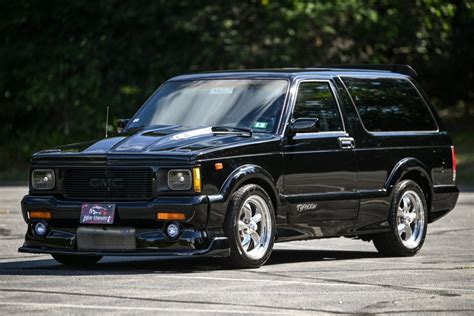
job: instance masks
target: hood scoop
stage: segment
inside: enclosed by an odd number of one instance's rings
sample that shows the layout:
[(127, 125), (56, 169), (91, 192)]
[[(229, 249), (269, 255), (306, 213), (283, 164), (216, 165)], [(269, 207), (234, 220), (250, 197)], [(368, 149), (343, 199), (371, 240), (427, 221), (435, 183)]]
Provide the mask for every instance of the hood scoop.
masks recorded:
[(205, 128), (202, 128), (185, 131), (173, 131), (162, 129), (144, 131), (130, 136), (123, 140), (123, 141), (116, 145), (113, 151), (118, 152), (132, 152), (155, 151), (172, 150), (190, 143), (190, 142), (194, 142), (201, 137), (212, 135), (212, 130), (209, 126)]
[(203, 128), (182, 132), (167, 135), (163, 137), (152, 145), (150, 148), (151, 151), (174, 150), (173, 149), (179, 150), (179, 148), (190, 144), (191, 143), (198, 142), (208, 137), (213, 134), (212, 129), (209, 127)]

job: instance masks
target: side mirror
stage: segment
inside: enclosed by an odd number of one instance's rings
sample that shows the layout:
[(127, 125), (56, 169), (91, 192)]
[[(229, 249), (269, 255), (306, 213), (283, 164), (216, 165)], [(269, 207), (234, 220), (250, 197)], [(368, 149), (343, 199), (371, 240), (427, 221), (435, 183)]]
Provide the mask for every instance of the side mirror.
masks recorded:
[(122, 133), (125, 127), (128, 123), (131, 120), (129, 119), (118, 119), (117, 124), (117, 131), (118, 133)]
[(289, 126), (290, 136), (294, 136), (297, 133), (302, 133), (319, 132), (320, 130), (320, 126), (319, 119), (315, 118), (299, 118), (297, 119), (292, 121)]

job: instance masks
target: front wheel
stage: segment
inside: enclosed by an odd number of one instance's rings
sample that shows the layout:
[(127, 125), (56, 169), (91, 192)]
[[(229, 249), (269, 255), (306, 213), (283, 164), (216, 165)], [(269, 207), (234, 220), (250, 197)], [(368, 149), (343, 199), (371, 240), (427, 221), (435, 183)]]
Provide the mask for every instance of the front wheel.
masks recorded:
[(411, 180), (404, 180), (395, 186), (392, 204), (389, 217), (390, 232), (375, 235), (373, 241), (375, 246), (380, 253), (387, 256), (414, 256), (421, 248), (425, 239), (427, 230), (428, 212), (425, 196), (418, 184)]
[(99, 256), (91, 256), (73, 255), (53, 254), (52, 256), (55, 260), (64, 265), (81, 266), (88, 265), (92, 265), (98, 262), (103, 257)]
[(254, 268), (259, 267), (267, 261), (271, 254), (273, 247), (275, 236), (275, 212), (271, 201), (268, 195), (262, 187), (254, 184), (250, 184), (242, 187), (234, 193), (228, 206), (224, 229), (229, 240), (231, 249), (230, 260), (235, 267), (244, 268)]

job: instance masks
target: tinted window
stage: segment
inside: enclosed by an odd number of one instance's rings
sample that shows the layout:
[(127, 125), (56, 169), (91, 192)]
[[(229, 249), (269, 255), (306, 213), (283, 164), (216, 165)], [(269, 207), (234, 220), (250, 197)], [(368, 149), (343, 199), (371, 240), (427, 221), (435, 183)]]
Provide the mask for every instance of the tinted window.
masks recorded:
[(134, 128), (154, 126), (164, 126), (175, 125), (190, 128), (213, 126), (225, 126), (243, 128), (250, 128), (257, 132), (274, 132), (277, 127), (285, 98), (288, 84), (286, 80), (229, 80), (170, 81), (164, 84), (146, 103), (127, 128)]
[(317, 118), (320, 123), (320, 131), (339, 131), (343, 130), (340, 115), (335, 100), (328, 83), (324, 82), (302, 82), (299, 86), (293, 117), (294, 119), (301, 118)]
[(408, 80), (403, 79), (381, 78), (342, 78), (352, 96), (363, 123), (367, 130), (372, 131), (419, 131), (436, 130), (437, 127), (429, 110), (418, 93)]

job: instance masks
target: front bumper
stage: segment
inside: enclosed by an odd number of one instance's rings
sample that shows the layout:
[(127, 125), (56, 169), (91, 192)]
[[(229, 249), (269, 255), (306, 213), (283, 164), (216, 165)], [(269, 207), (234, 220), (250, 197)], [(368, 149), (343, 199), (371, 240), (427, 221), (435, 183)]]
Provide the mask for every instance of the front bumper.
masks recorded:
[(151, 250), (127, 251), (80, 251), (60, 249), (31, 247), (25, 246), (19, 248), (18, 251), (24, 253), (58, 254), (77, 255), (87, 255), (110, 256), (172, 256), (189, 257), (193, 256), (214, 257), (226, 257), (230, 255), (230, 250), (227, 237), (217, 237), (212, 240), (207, 248), (190, 250), (181, 250), (177, 249), (173, 250)]
[[(22, 201), (22, 214), (28, 226), (23, 247), (19, 248), (19, 252), (58, 254), (96, 255), (107, 256), (128, 256), (132, 255), (143, 256), (228, 256), (230, 253), (228, 241), (220, 227), (209, 228), (207, 224), (211, 204), (207, 196), (170, 197), (162, 197), (149, 201), (125, 202), (104, 201), (100, 203), (112, 203), (116, 205), (115, 218), (113, 225), (79, 225), (82, 204), (86, 201), (74, 201), (62, 200), (52, 196), (36, 196), (26, 195)], [(169, 222), (157, 220), (156, 216), (157, 212), (181, 212), (185, 214), (185, 220), (179, 222), (181, 230), (179, 235), (176, 239), (169, 238), (165, 232)], [(28, 211), (47, 211), (51, 213), (51, 219), (47, 221), (48, 231), (44, 237), (36, 236), (33, 227), (39, 220), (28, 218)]]
[[(128, 202), (106, 201), (102, 201), (99, 203), (116, 204), (116, 213), (114, 225), (122, 225), (145, 226), (156, 222), (156, 212), (180, 212), (184, 213), (186, 218), (185, 223), (191, 224), (197, 229), (205, 228), (208, 219), (210, 203), (208, 196), (202, 195), (203, 196), (165, 197), (161, 197), (148, 201), (132, 201)], [(62, 200), (52, 196), (37, 196), (27, 195), (21, 200), (22, 212), (25, 222), (29, 221), (27, 213), (30, 211), (49, 211), (52, 216), (51, 223), (66, 226), (77, 225), (79, 222), (82, 204), (89, 201), (78, 201)]]

